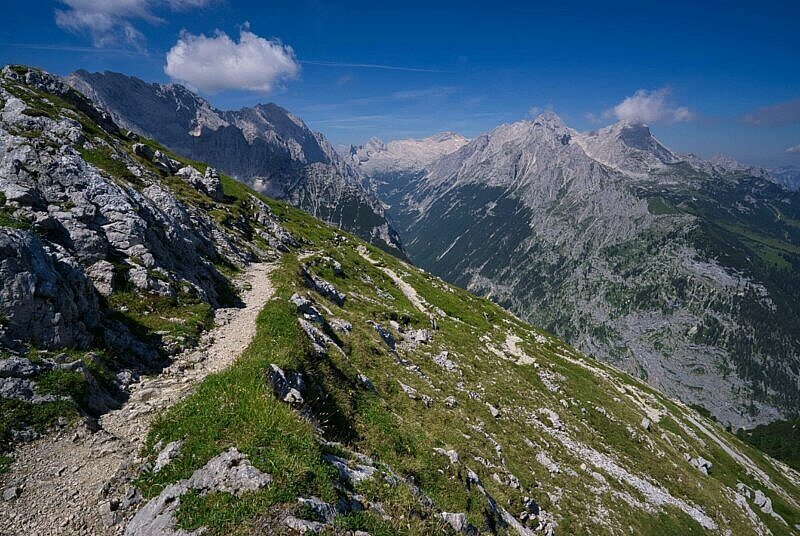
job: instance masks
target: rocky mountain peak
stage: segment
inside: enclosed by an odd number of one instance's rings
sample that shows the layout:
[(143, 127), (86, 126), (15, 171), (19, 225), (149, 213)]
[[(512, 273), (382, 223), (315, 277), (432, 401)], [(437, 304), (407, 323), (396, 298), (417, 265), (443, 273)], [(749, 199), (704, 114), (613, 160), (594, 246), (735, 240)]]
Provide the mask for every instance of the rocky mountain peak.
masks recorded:
[(339, 156), (322, 134), (313, 131), (299, 118), (276, 104), (268, 103), (236, 110), (220, 111), (187, 88), (176, 84), (150, 84), (136, 78), (116, 73), (92, 73), (77, 71), (68, 77), (69, 83), (109, 111), (118, 123), (140, 134), (156, 139), (171, 150), (194, 160), (206, 161), (222, 171), (270, 195), (290, 202), (329, 222), (361, 235), (378, 245), (400, 252), (400, 244), (385, 219), (382, 206), (365, 187), (355, 169)]
[(649, 127), (645, 123), (623, 120), (606, 127), (586, 133), (576, 133), (576, 140), (588, 155), (594, 159), (610, 167), (622, 172), (638, 176), (642, 176), (653, 170), (665, 169), (665, 165), (679, 163), (682, 159), (665, 146), (656, 138), (652, 134)]
[(452, 153), (467, 143), (468, 139), (454, 132), (441, 132), (422, 139), (409, 139), (395, 140), (385, 143), (378, 138), (374, 137), (361, 146), (351, 146), (350, 151), (350, 156), (354, 163), (367, 174), (395, 171), (406, 171), (423, 169), (444, 155)]
[(551, 110), (547, 110), (539, 114), (533, 121), (534, 124), (540, 124), (547, 127), (555, 130), (559, 129), (566, 128), (566, 124), (558, 114)]

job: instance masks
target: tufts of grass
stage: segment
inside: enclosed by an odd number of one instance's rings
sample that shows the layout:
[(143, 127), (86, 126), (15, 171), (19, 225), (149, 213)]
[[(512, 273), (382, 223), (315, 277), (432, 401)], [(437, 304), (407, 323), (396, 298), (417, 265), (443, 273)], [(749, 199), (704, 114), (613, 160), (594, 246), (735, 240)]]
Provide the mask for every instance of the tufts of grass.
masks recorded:
[(123, 161), (116, 157), (112, 149), (108, 147), (97, 147), (92, 149), (81, 148), (79, 151), (83, 159), (88, 163), (94, 165), (112, 177), (117, 180), (124, 181), (139, 186), (143, 185), (142, 181), (131, 172)]
[(132, 291), (116, 292), (108, 297), (108, 304), (120, 319), (124, 321), (137, 337), (145, 341), (151, 340), (158, 335), (162, 336), (183, 337), (188, 341), (196, 341), (202, 332), (213, 325), (213, 309), (208, 303), (195, 296), (182, 292), (172, 297)]

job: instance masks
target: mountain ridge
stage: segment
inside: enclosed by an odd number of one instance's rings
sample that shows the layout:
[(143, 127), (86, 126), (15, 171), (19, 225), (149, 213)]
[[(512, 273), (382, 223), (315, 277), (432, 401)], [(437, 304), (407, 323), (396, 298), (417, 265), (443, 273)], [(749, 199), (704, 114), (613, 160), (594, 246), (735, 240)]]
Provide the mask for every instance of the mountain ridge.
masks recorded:
[[(571, 130), (554, 112), (536, 118), (502, 125), (418, 170), (383, 178), (381, 194), (414, 262), (452, 282), (499, 301), (527, 319), (547, 327), (587, 351), (645, 377), (674, 396), (705, 407), (722, 420), (743, 427), (794, 414), (798, 389), (796, 329), (800, 329), (799, 312), (788, 300), (800, 263), (796, 227), (798, 197), (771, 182), (763, 172), (728, 160), (705, 161), (671, 152), (644, 126), (623, 122), (588, 134)], [(777, 328), (767, 328), (760, 318), (771, 318)], [(600, 162), (590, 153), (604, 152)], [(707, 301), (709, 310), (695, 304)], [(759, 339), (761, 347), (745, 340)]]
[(171, 150), (193, 159), (207, 161), (229, 174), (274, 197), (286, 200), (333, 224), (341, 226), (402, 255), (402, 247), (395, 232), (387, 222), (381, 204), (368, 192), (362, 179), (352, 167), (339, 156), (322, 134), (313, 132), (296, 116), (275, 104), (262, 104), (235, 111), (218, 111), (204, 99), (181, 85), (148, 83), (134, 77), (112, 72), (92, 73), (80, 70), (67, 77), (67, 82), (82, 91), (112, 114), (117, 123), (135, 132), (160, 141)]

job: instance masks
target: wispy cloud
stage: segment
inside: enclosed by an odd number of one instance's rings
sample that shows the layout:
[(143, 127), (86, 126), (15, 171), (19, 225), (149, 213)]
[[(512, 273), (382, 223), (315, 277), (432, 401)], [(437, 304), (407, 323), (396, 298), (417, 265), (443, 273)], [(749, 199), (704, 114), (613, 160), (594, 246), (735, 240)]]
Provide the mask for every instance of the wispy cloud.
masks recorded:
[(246, 23), (240, 31), (239, 40), (235, 41), (224, 32), (219, 30), (211, 37), (182, 32), (178, 41), (167, 54), (164, 72), (174, 80), (179, 81), (199, 90), (209, 93), (230, 89), (240, 89), (263, 92), (269, 92), (282, 81), (296, 78), (301, 71), (292, 48), (276, 39), (269, 40), (248, 31), (249, 27)]
[(438, 73), (444, 73), (449, 71), (437, 69), (423, 68), (407, 66), (401, 66), (380, 64), (364, 63), (352, 63), (314, 60), (302, 60), (300, 63), (308, 65), (331, 67), (358, 68), (367, 69), (392, 70), (397, 71), (417, 72)]
[(457, 93), (458, 88), (450, 86), (431, 86), (429, 87), (404, 90), (392, 92), (387, 94), (347, 99), (339, 102), (315, 104), (304, 107), (304, 112), (321, 112), (341, 110), (394, 102), (411, 102), (415, 101), (439, 99), (447, 97)]
[(162, 24), (165, 20), (154, 13), (156, 9), (163, 8), (175, 11), (200, 8), (212, 3), (216, 0), (58, 0), (65, 8), (55, 10), (56, 24), (63, 30), (77, 34), (87, 34), (95, 47), (107, 47), (122, 43), (142, 49), (145, 44), (145, 36), (136, 28), (135, 24), (142, 22), (152, 25)]
[(785, 149), (786, 154), (787, 153), (791, 153), (800, 154), (800, 144), (797, 145), (793, 146), (792, 146)]
[(14, 43), (0, 43), (0, 46), (4, 46), (34, 50), (38, 50), (81, 53), (115, 55), (138, 56), (150, 57), (154, 54), (142, 49), (120, 48), (99, 48), (91, 46), (80, 46), (57, 44)]
[(633, 95), (626, 98), (614, 107), (603, 112), (603, 117), (607, 119), (614, 118), (633, 122), (650, 124), (663, 123), (674, 123), (691, 121), (695, 116), (686, 106), (675, 106), (671, 101), (669, 87), (655, 90), (638, 89)]
[(776, 104), (759, 108), (749, 113), (744, 114), (740, 118), (743, 122), (755, 126), (785, 126), (800, 123), (800, 98), (780, 102)]

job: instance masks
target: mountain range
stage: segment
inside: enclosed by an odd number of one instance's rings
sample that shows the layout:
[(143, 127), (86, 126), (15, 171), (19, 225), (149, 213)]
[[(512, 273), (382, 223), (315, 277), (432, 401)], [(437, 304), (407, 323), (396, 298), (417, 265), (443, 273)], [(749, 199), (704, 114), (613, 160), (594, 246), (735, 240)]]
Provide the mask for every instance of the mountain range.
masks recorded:
[(285, 200), (328, 222), (355, 233), (392, 252), (402, 255), (402, 247), (395, 232), (386, 221), (381, 204), (366, 189), (362, 178), (347, 161), (341, 158), (321, 133), (311, 131), (301, 119), (275, 104), (263, 104), (235, 111), (218, 111), (204, 99), (179, 84), (153, 84), (115, 72), (91, 73), (81, 70), (70, 75), (66, 81), (105, 109), (119, 125), (139, 134), (158, 140), (171, 150), (195, 160), (207, 162), (232, 176), (273, 197)]
[(208, 162), (266, 194), (286, 201), (418, 264), (449, 281), (496, 300), (529, 321), (549, 329), (591, 355), (609, 361), (683, 401), (700, 406), (734, 427), (748, 427), (795, 415), (800, 402), (800, 313), (797, 280), (800, 211), (797, 193), (786, 189), (789, 178), (721, 156), (708, 160), (670, 150), (643, 124), (623, 121), (592, 132), (575, 132), (553, 113), (499, 127), (472, 140), (448, 131), (419, 140), (369, 141), (338, 154), (321, 134), (312, 132), (298, 117), (272, 103), (224, 113), (181, 85), (150, 84), (121, 74), (77, 71), (66, 81), (90, 97), (124, 127), (159, 141), (180, 155)]
[[(797, 534), (800, 529), (800, 472), (744, 443), (703, 411), (692, 408), (614, 366), (599, 361), (484, 298), (471, 294), (348, 233), (116, 123), (115, 117), (59, 77), (16, 64), (0, 72), (0, 533), (17, 535), (92, 534), (354, 534), (496, 535), (613, 534)], [(442, 249), (443, 268), (463, 261), (467, 275), (483, 274), (482, 288), (499, 301), (518, 292), (517, 306), (539, 300), (560, 283), (491, 280), (505, 261), (525, 279), (540, 262), (555, 267), (596, 316), (604, 280), (628, 290), (617, 263), (625, 263), (631, 273), (683, 279), (690, 300), (716, 312), (715, 289), (738, 289), (725, 303), (757, 298), (787, 312), (771, 284), (681, 249), (694, 243), (661, 241), (642, 250), (636, 241), (671, 233), (679, 222), (689, 231), (704, 224), (688, 208), (716, 206), (699, 193), (710, 175), (691, 175), (692, 195), (685, 198), (687, 163), (658, 163), (642, 154), (630, 161), (621, 149), (612, 160), (619, 170), (654, 163), (665, 176), (636, 179), (589, 157), (574, 133), (552, 114), (500, 128), (432, 162), (418, 175), (418, 194), (401, 197), (409, 234), (435, 215), (442, 227), (412, 236), (412, 251), (455, 240), (464, 258), (456, 261)], [(641, 312), (647, 296), (623, 294), (604, 309), (612, 328), (616, 303), (630, 303), (627, 321), (671, 328), (678, 341), (692, 305), (672, 301), (662, 317)], [(777, 206), (760, 178), (716, 176), (730, 182), (731, 199), (746, 183), (757, 209), (792, 207), (793, 200)], [(649, 202), (632, 184), (645, 191), (657, 183), (660, 201)], [(620, 127), (625, 139), (642, 141), (643, 129)], [(579, 315), (565, 293), (564, 314)], [(583, 249), (601, 248), (586, 266)], [(484, 259), (484, 269), (468, 271), (467, 264)], [(777, 334), (782, 329), (774, 316), (765, 318)]]
[[(584, 351), (624, 369), (685, 402), (700, 405), (725, 422), (747, 427), (797, 413), (800, 382), (800, 295), (797, 290), (800, 259), (800, 195), (776, 184), (770, 172), (723, 158), (708, 160), (673, 152), (653, 136), (647, 126), (624, 121), (586, 134), (570, 128), (550, 111), (534, 119), (503, 125), (424, 165), (412, 166), (408, 154), (365, 150), (357, 152), (359, 168), (378, 180), (377, 187), (412, 261), (451, 282), (497, 301), (531, 322), (549, 329)], [(438, 144), (428, 142), (432, 155)]]

